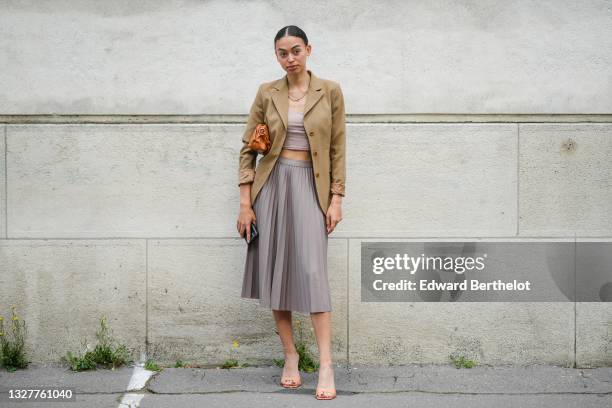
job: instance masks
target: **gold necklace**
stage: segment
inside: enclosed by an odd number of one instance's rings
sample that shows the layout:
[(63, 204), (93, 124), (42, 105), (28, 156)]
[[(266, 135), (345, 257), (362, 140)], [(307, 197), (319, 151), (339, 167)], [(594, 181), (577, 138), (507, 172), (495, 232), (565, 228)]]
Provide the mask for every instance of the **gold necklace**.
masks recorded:
[[(307, 91), (301, 96), (302, 97), (296, 99), (292, 98), (290, 94), (288, 94), (289, 99), (292, 101), (296, 102), (302, 99), (306, 96), (307, 92)], [(307, 89), (308, 89), (310, 83), (310, 79), (308, 85)]]

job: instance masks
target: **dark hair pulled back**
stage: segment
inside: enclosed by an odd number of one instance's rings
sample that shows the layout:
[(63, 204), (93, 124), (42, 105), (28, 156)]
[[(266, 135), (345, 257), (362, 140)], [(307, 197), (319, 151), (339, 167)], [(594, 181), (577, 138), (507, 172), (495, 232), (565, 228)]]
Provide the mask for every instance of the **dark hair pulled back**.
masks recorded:
[(294, 25), (290, 25), (282, 28), (278, 31), (274, 39), (274, 47), (276, 50), (276, 42), (281, 38), (287, 36), (293, 36), (301, 38), (304, 42), (305, 45), (308, 45), (308, 39), (306, 33), (300, 28)]

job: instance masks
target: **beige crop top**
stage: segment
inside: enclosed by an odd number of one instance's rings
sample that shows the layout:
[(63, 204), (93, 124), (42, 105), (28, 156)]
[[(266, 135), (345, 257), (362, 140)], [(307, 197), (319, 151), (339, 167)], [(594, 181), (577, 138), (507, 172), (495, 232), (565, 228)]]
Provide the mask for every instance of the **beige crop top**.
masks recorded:
[(288, 110), (288, 127), (284, 143), (283, 148), (297, 150), (310, 150), (309, 143), (303, 123), (303, 112)]

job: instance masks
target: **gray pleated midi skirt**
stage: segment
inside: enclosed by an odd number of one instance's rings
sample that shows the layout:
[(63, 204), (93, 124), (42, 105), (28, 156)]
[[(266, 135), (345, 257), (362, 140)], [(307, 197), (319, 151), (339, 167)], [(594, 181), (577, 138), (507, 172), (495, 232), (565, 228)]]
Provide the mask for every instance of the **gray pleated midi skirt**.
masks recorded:
[(261, 306), (276, 310), (287, 310), (306, 313), (331, 311), (331, 303), (327, 264), (328, 235), (326, 229), (325, 215), (318, 204), (312, 162), (308, 160), (297, 160), (279, 157), (253, 204), (259, 236), (247, 246), (247, 250), (241, 297), (258, 299)]

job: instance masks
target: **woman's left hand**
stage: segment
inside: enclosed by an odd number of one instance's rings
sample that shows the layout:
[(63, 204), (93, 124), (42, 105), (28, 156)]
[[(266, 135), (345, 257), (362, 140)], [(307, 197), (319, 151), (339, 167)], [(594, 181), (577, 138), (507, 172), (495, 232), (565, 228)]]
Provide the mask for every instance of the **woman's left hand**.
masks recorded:
[(336, 226), (342, 219), (342, 211), (341, 204), (342, 204), (340, 196), (334, 195), (332, 196), (332, 200), (326, 214), (326, 220), (327, 234), (330, 234), (334, 230)]

